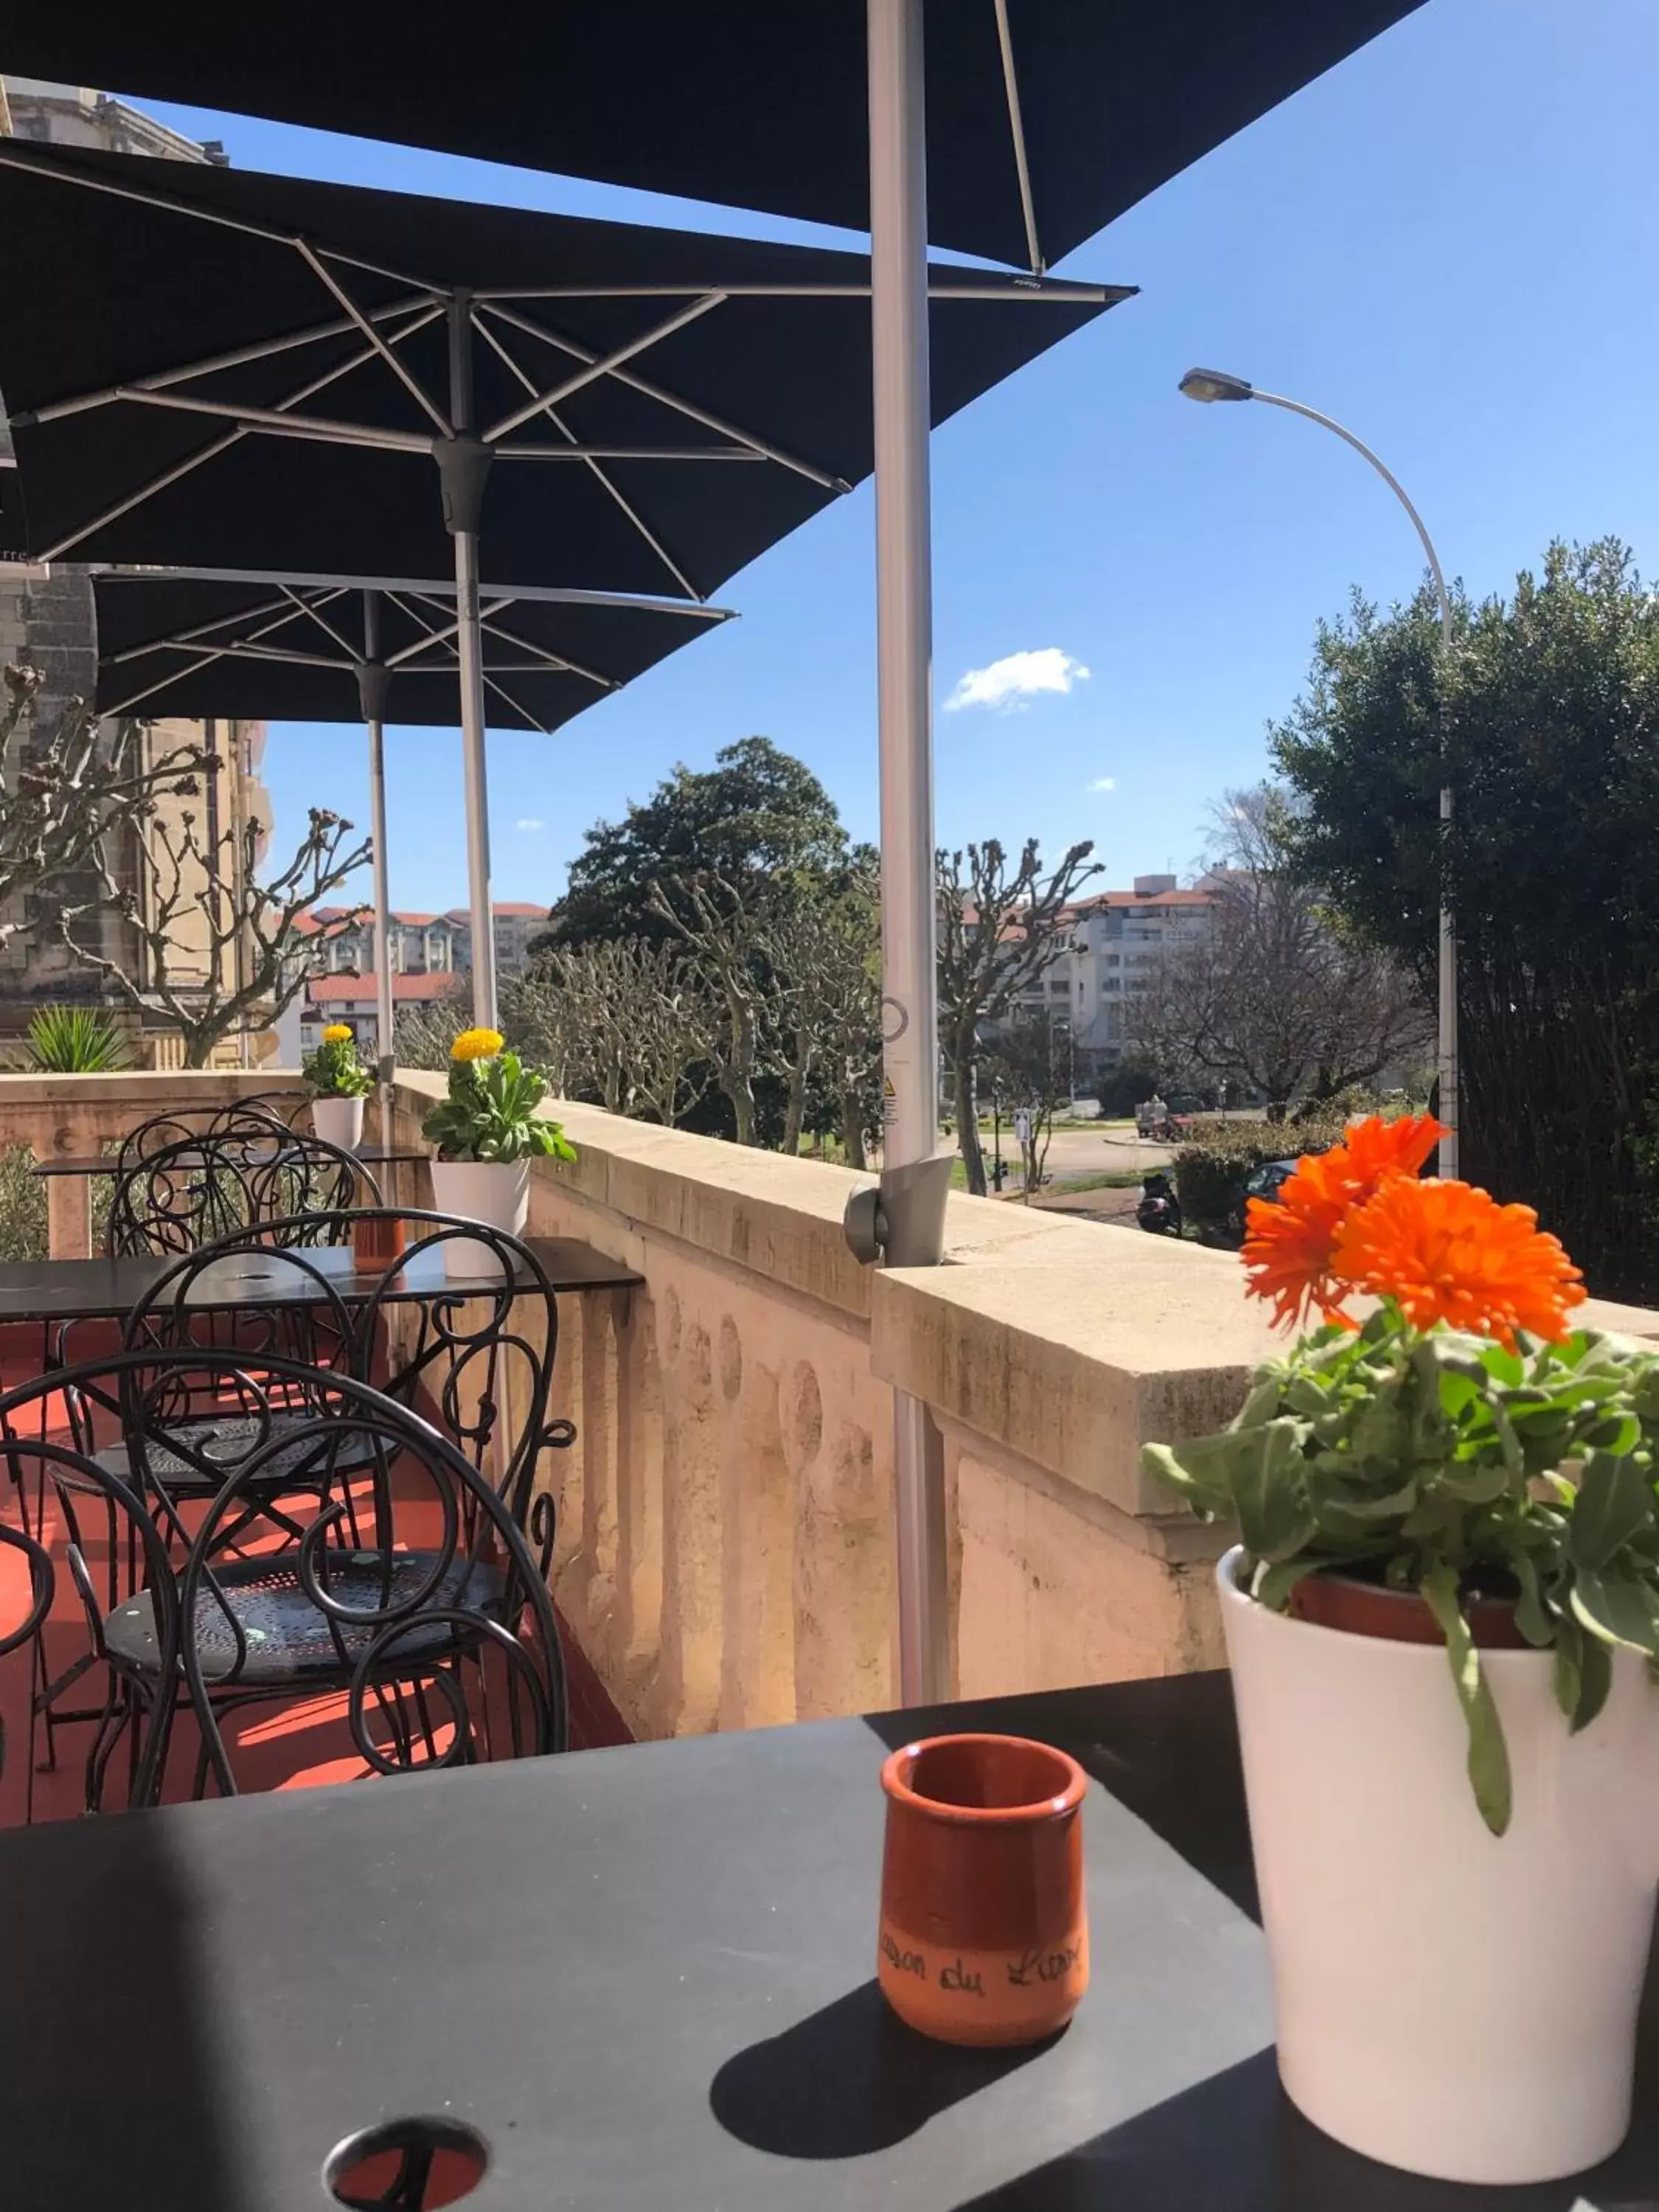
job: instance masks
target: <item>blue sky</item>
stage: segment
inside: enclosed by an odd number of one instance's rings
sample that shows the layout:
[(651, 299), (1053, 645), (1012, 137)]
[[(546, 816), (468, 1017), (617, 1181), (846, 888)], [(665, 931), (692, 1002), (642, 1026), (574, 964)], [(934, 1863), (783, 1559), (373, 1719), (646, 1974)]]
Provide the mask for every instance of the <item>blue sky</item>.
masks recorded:
[[(1340, 609), (1354, 582), (1385, 602), (1413, 588), (1419, 556), (1407, 522), (1378, 479), (1328, 433), (1268, 408), (1196, 408), (1176, 395), (1176, 379), (1194, 362), (1230, 369), (1338, 416), (1377, 448), (1413, 495), (1449, 572), (1481, 594), (1505, 588), (1552, 538), (1620, 534), (1659, 570), (1659, 449), (1652, 363), (1658, 354), (1659, 9), (1645, 0), (1435, 0), (1083, 246), (1056, 273), (1138, 283), (1144, 290), (948, 424), (933, 440), (936, 690), (942, 705), (969, 673), (1016, 653), (1045, 655), (1025, 670), (1069, 687), (940, 712), (936, 726), (940, 841), (1037, 834), (1046, 848), (1092, 836), (1112, 881), (1194, 860), (1212, 798), (1263, 771), (1263, 725), (1296, 696), (1318, 616)], [(646, 793), (676, 759), (701, 767), (732, 738), (763, 732), (813, 766), (858, 836), (877, 835), (872, 503), (867, 486), (804, 527), (719, 594), (743, 617), (547, 739), (506, 732), (490, 737), (495, 896), (550, 901), (584, 827)], [(221, 136), (237, 166), (576, 212), (839, 244), (840, 234), (251, 120), (140, 102), (192, 136)], [(398, 905), (443, 908), (465, 896), (458, 735), (400, 730), (390, 738), (392, 884)], [(311, 803), (365, 817), (362, 747), (349, 729), (276, 725), (264, 761), (282, 836), (292, 839)]]

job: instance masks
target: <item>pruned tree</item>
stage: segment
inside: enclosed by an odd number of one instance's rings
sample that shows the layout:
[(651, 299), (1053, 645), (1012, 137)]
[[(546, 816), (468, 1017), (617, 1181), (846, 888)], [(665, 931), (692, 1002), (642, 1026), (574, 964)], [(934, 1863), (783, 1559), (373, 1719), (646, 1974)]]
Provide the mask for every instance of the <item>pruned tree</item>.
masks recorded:
[(456, 977), (453, 992), (434, 1000), (396, 1009), (394, 1015), (393, 1055), (398, 1066), (441, 1073), (447, 1071), (450, 1063), (450, 1048), (456, 1036), (472, 1024), (471, 1006), (460, 975)]
[(763, 901), (753, 886), (742, 886), (718, 869), (667, 888), (654, 879), (650, 887), (651, 908), (689, 951), (703, 984), (717, 1006), (719, 1017), (708, 1042), (715, 1083), (732, 1107), (738, 1144), (757, 1145), (755, 1079), (762, 1064), (762, 1036), (766, 1020), (769, 982), (765, 956), (765, 915)]
[(193, 796), (218, 765), (198, 744), (181, 744), (147, 759), (140, 725), (126, 720), (107, 730), (80, 698), (70, 699), (51, 731), (40, 731), (34, 714), (42, 678), (37, 667), (7, 665), (0, 676), (0, 942), (34, 925), (7, 908), (31, 891), (61, 895), (71, 881), (91, 872), (101, 881), (109, 874), (109, 849), (118, 833), (128, 828), (141, 830), (161, 796)]
[(1217, 866), (1205, 880), (1213, 896), (1212, 927), (1200, 940), (1164, 955), (1125, 1006), (1125, 1042), (1160, 1066), (1247, 1085), (1266, 1095), (1270, 1117), (1279, 1119), (1294, 1100), (1310, 1109), (1431, 1048), (1432, 1027), (1420, 988), (1406, 966), (1341, 926), (1318, 884), (1296, 863), (1290, 844), (1292, 824), (1285, 794), (1265, 785), (1227, 794), (1218, 817)]
[(874, 850), (863, 847), (848, 866), (828, 874), (801, 871), (777, 880), (758, 913), (758, 935), (770, 978), (767, 997), (769, 1056), (784, 1076), (787, 1086), (782, 1149), (793, 1157), (799, 1149), (811, 1086), (815, 1076), (832, 1090), (848, 1164), (864, 1165), (864, 1134), (871, 1119), (869, 1090), (880, 1060), (878, 873)]
[(680, 945), (630, 939), (615, 942), (597, 941), (544, 952), (504, 996), (504, 1018), (510, 1032), (548, 1069), (561, 1096), (594, 1094), (611, 1111), (651, 1118), (670, 1127), (696, 1104), (710, 1079), (709, 1047), (716, 1017), (708, 994)]
[(1070, 1100), (1073, 1044), (1069, 1024), (1057, 1022), (1048, 1008), (1018, 1017), (999, 1033), (995, 1051), (986, 1058), (985, 1071), (1018, 1116), (1013, 1125), (1021, 1155), (1024, 1202), (1029, 1205), (1032, 1193), (1042, 1186), (1056, 1111)]
[(1101, 871), (1090, 860), (1091, 840), (1073, 845), (1053, 870), (1045, 872), (1036, 839), (1028, 840), (1013, 863), (999, 840), (938, 855), (938, 968), (941, 1046), (950, 1071), (960, 1146), (970, 1191), (983, 1195), (988, 1185), (976, 1119), (975, 1073), (978, 1060), (991, 1041), (985, 1032), (1010, 1023), (1021, 993), (1043, 977), (1051, 962), (1070, 942), (1069, 910), (1082, 886)]
[[(205, 1066), (216, 1043), (257, 1009), (269, 1019), (281, 1013), (304, 987), (307, 970), (299, 951), (313, 953), (362, 920), (366, 906), (343, 909), (301, 938), (299, 921), (370, 860), (370, 843), (348, 846), (354, 825), (329, 811), (312, 808), (306, 834), (289, 864), (265, 883), (257, 874), (263, 826), (254, 818), (214, 834), (204, 829), (194, 810), (182, 810), (174, 822), (152, 811), (144, 823), (143, 891), (117, 882), (104, 854), (98, 854), (100, 893), (93, 901), (61, 908), (58, 927), (71, 951), (100, 971), (140, 1013), (159, 1013), (179, 1027), (188, 1066)], [(76, 940), (74, 926), (91, 911), (112, 907), (132, 927), (141, 950), (141, 972), (136, 978), (118, 962)]]

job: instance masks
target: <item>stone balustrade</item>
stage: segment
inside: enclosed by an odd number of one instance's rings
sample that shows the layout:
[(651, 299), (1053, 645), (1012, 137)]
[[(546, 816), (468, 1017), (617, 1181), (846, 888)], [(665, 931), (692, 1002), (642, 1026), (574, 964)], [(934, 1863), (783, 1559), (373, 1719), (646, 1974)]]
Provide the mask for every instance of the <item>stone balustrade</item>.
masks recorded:
[[(571, 1106), (561, 1109), (579, 1155), (574, 1165), (534, 1164), (531, 1232), (580, 1237), (638, 1270), (644, 1287), (562, 1299), (555, 1402), (577, 1425), (574, 1446), (547, 1455), (543, 1476), (559, 1509), (555, 1591), (564, 1618), (631, 1729), (650, 1737), (868, 1710), (894, 1702), (896, 1680), (891, 1392), (898, 1387), (929, 1404), (945, 1438), (953, 1685), (977, 1695), (1207, 1667), (1222, 1657), (1211, 1571), (1222, 1539), (1176, 1510), (1139, 1471), (1141, 1443), (1212, 1428), (1230, 1416), (1271, 1339), (1261, 1310), (1244, 1303), (1236, 1258), (1008, 1204), (952, 1195), (944, 1267), (883, 1272), (860, 1268), (845, 1247), (840, 1222), (853, 1174)], [(80, 1152), (178, 1097), (271, 1087), (270, 1076), (0, 1079), (0, 1141)], [(441, 1077), (404, 1072), (394, 1093), (393, 1139), (413, 1150)], [(1659, 1336), (1659, 1313), (1598, 1305), (1596, 1323)], [(430, 1203), (425, 1169), (404, 1172), (404, 1202)]]

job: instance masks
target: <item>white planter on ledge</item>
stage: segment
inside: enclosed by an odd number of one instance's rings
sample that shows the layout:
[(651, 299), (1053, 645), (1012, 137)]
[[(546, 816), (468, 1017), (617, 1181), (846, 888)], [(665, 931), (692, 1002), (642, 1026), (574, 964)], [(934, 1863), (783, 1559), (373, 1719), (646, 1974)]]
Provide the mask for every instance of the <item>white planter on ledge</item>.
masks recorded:
[[(522, 1236), (528, 1220), (529, 1160), (514, 1163), (434, 1160), (431, 1164), (434, 1210)], [(501, 1273), (500, 1253), (490, 1245), (469, 1238), (452, 1237), (442, 1245), (447, 1274), (463, 1277)]]
[(1274, 1986), (1279, 2073), (1290, 2098), (1315, 2124), (1361, 2154), (1407, 2171), (1462, 2183), (1527, 2185), (1574, 2174), (1613, 2153), (1629, 2129), (1637, 2021), (1659, 1885), (1659, 1695), (1638, 1653), (1618, 1650), (1607, 1707), (1575, 1738), (1553, 1699), (1551, 1652), (1510, 1650), (1481, 1653), (1507, 1741), (1514, 1785), (1513, 1820), (1502, 1838), (1485, 1827), (1466, 1777), (1467, 1735), (1443, 1648), (1348, 1633), (1270, 1612), (1234, 1586), (1237, 1549), (1222, 1560), (1218, 1578), (1239, 1720), (1253, 1845)]
[(362, 1142), (365, 1103), (362, 1097), (318, 1096), (313, 1099), (311, 1109), (314, 1132), (319, 1139), (343, 1149), (355, 1152)]

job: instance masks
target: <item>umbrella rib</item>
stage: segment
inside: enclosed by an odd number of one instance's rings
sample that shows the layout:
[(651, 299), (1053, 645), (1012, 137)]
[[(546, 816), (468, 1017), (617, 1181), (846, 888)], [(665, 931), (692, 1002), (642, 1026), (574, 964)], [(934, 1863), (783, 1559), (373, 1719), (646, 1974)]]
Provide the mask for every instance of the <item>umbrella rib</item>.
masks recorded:
[[(289, 232), (223, 211), (199, 207), (171, 193), (119, 181), (112, 177), (93, 176), (19, 155), (14, 142), (0, 145), (0, 166), (12, 167), (46, 179), (133, 202), (270, 243), (296, 247), (303, 241)], [(339, 248), (325, 248), (330, 258), (368, 273), (416, 288), (434, 297), (448, 298), (448, 289), (403, 270), (394, 270)]]
[(252, 608), (240, 609), (183, 630), (113, 653), (100, 655), (101, 665), (112, 666), (157, 651), (186, 649), (216, 631), (261, 618), (267, 614), (278, 614), (279, 621), (273, 628), (293, 617), (282, 599), (276, 599)]
[(313, 439), (393, 450), (430, 453), (432, 441), (422, 434), (355, 424), (338, 419), (302, 416), (280, 410), (204, 398), (194, 395), (146, 391), (136, 386), (115, 386), (113, 398), (163, 409), (198, 414), (233, 421), (244, 429), (271, 431)]
[(544, 391), (538, 392), (484, 433), (485, 441), (493, 444), (546, 408), (552, 407), (659, 343), (725, 302), (727, 295), (716, 289), (691, 301), (675, 313), (605, 356), (590, 358), (581, 369)]
[[(717, 433), (750, 447), (754, 452), (839, 495), (852, 489), (843, 478), (828, 472), (624, 368), (611, 371), (616, 380)], [(557, 335), (514, 309), (493, 302), (481, 302), (489, 313), (542, 342), (589, 362), (596, 358), (589, 349), (573, 340)]]
[[(284, 583), (280, 588), (299, 614), (307, 617), (349, 655), (355, 665), (362, 657), (357, 648), (349, 638), (325, 618), (319, 609), (319, 605), (307, 599)], [(343, 594), (333, 593), (329, 598), (337, 598)], [(328, 604), (326, 599), (320, 604)]]
[[(691, 599), (701, 602), (704, 597), (602, 466), (590, 457), (588, 465), (594, 476), (647, 546)], [(516, 378), (530, 391), (537, 388), (534, 380), (482, 318), (474, 313), (471, 319), (475, 328)], [(556, 428), (574, 444), (574, 436), (556, 410), (550, 407), (545, 410)]]
[(1018, 76), (1013, 54), (1006, 0), (994, 0), (1000, 58), (1030, 268), (1033, 275), (1042, 277), (1045, 266), (1038, 240)]
[(431, 420), (441, 436), (453, 436), (454, 428), (449, 418), (434, 403), (416, 378), (327, 268), (320, 257), (303, 238), (295, 240), (295, 247), (302, 258)]
[[(131, 380), (132, 388), (147, 391), (165, 389), (170, 385), (269, 358), (329, 337), (347, 334), (355, 325), (344, 316), (289, 334), (250, 344)], [(21, 411), (14, 419), (21, 423), (45, 423), (112, 402), (123, 387), (111, 386)], [(416, 296), (374, 311), (374, 319), (385, 320), (430, 305)], [(398, 343), (429, 321), (442, 308), (435, 307), (397, 335)]]
[(486, 686), (498, 695), (538, 733), (544, 736), (550, 736), (550, 727), (532, 714), (510, 690), (486, 672), (483, 679)]
[(559, 672), (573, 673), (607, 691), (620, 688), (616, 680), (544, 647), (491, 620), (484, 618), (480, 625), (491, 635), (532, 655), (538, 661)]
[[(386, 666), (398, 667), (434, 645), (447, 646), (453, 659), (459, 660), (459, 649), (451, 642), (459, 628), (459, 617), (451, 615), (447, 606), (440, 606), (434, 610), (447, 617), (441, 628), (432, 628), (416, 607), (407, 604), (411, 596), (429, 608), (433, 604), (419, 592), (402, 593), (389, 590), (385, 595), (412, 624), (424, 631), (421, 637), (387, 659)], [(512, 604), (511, 598), (498, 598), (479, 609), (481, 623), (489, 616)]]
[(173, 670), (142, 690), (130, 695), (124, 700), (103, 710), (106, 714), (112, 717), (129, 714), (145, 699), (179, 680), (181, 674), (188, 676), (224, 656), (222, 647), (197, 651), (191, 667), (182, 671)]
[[(49, 547), (38, 556), (43, 562), (59, 559), (87, 538), (233, 447), (249, 432), (240, 426), (185, 458)], [(369, 356), (367, 348), (294, 391), (279, 406), (291, 408), (362, 364)], [(401, 336), (406, 336), (434, 319), (442, 310), (430, 307), (415, 319)]]

